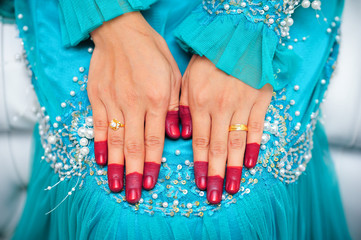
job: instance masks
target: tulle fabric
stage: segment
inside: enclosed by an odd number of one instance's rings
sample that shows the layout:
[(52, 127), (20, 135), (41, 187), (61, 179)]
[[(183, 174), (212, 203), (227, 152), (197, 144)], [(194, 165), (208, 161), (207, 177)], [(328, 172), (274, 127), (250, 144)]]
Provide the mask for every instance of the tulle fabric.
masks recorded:
[(46, 162), (42, 161), (43, 149), (40, 143), (37, 127), (34, 132), (34, 164), (28, 192), (28, 197), (23, 215), (13, 239), (350, 239), (345, 220), (336, 177), (328, 148), (327, 139), (320, 123), (315, 130), (313, 157), (307, 168), (307, 174), (303, 175), (297, 183), (288, 185), (276, 180), (264, 181), (270, 184), (257, 184), (252, 191), (251, 195), (244, 198), (233, 205), (218, 212), (213, 216), (187, 218), (178, 216), (166, 217), (156, 214), (152, 216), (139, 214), (129, 209), (120, 208), (117, 203), (109, 198), (97, 184), (89, 178), (82, 189), (75, 192), (54, 211), (48, 215), (44, 215), (65, 197), (76, 179), (59, 185), (50, 193), (44, 190), (49, 184), (57, 182), (58, 178)]

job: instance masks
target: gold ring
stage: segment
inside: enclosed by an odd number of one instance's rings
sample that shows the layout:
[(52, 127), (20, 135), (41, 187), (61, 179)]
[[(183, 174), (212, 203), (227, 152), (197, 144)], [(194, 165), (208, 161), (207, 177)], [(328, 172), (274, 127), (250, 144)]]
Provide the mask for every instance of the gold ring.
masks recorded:
[(118, 130), (120, 128), (124, 128), (125, 126), (126, 125), (122, 123), (116, 119), (114, 119), (109, 123), (109, 127), (113, 130)]
[(243, 124), (233, 124), (235, 125), (230, 125), (229, 128), (229, 132), (232, 131), (248, 131), (248, 129), (247, 125)]

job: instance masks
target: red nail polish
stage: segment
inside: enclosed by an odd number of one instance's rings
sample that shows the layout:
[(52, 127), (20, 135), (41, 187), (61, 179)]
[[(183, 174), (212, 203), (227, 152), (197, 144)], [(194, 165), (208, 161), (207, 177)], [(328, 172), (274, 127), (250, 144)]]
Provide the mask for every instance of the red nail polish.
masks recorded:
[(208, 176), (207, 181), (207, 200), (212, 204), (217, 204), (221, 202), (223, 189), (223, 181), (225, 180), (218, 175), (216, 176)]
[(112, 192), (119, 192), (121, 191), (123, 187), (123, 183), (124, 179), (123, 180), (124, 172), (124, 165), (116, 164), (110, 164), (109, 163), (107, 172), (108, 176), (108, 183), (109, 187)]
[(195, 182), (197, 186), (200, 190), (204, 190), (207, 188), (207, 184), (208, 166), (208, 162), (200, 161), (195, 161), (194, 164), (194, 168)]
[(135, 172), (131, 173), (126, 175), (126, 198), (129, 203), (133, 204), (137, 203), (140, 199), (141, 198), (142, 178), (143, 175), (139, 173)]
[(260, 147), (260, 145), (256, 143), (251, 143), (246, 145), (245, 157), (244, 166), (248, 168), (254, 168), (257, 163)]
[(167, 136), (172, 139), (178, 139), (180, 136), (179, 124), (179, 120), (178, 111), (168, 111), (166, 118), (165, 128)]
[(96, 163), (103, 166), (106, 165), (107, 161), (107, 156), (108, 152), (107, 145), (107, 141), (100, 141), (98, 142), (94, 142), (94, 151)]
[(188, 106), (180, 106), (179, 109), (179, 116), (181, 120), (182, 128), (182, 134), (181, 134), (183, 139), (187, 139), (191, 138), (192, 134), (192, 122), (190, 110)]
[(160, 164), (152, 162), (145, 162), (144, 166), (143, 181), (143, 188), (147, 190), (149, 190), (153, 189), (155, 185), (158, 178), (160, 168)]
[(227, 167), (226, 176), (226, 191), (230, 194), (234, 194), (238, 192), (240, 187), (240, 183), (242, 174), (242, 167)]

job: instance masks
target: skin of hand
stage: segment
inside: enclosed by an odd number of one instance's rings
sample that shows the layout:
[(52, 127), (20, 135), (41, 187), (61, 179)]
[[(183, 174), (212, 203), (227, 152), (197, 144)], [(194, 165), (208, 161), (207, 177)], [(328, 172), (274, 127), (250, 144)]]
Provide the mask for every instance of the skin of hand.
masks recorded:
[[(198, 188), (202, 190), (207, 189), (207, 199), (212, 205), (221, 202), (224, 178), (226, 174), (226, 191), (231, 194), (239, 192), (243, 163), (248, 168), (253, 168), (257, 162), (262, 134), (265, 115), (272, 97), (273, 89), (271, 85), (267, 84), (262, 88), (257, 90), (216, 68), (214, 64), (206, 58), (194, 55), (191, 60), (183, 77), (180, 102), (181, 106), (189, 106), (192, 118), (193, 138), (194, 167), (195, 181)], [(248, 125), (248, 131), (229, 131), (229, 126), (234, 124), (243, 124)]]
[[(155, 186), (159, 173), (164, 143), (165, 131), (173, 138), (179, 137), (179, 129), (178, 124), (174, 128), (174, 118), (166, 116), (176, 112), (178, 121), (179, 92), (181, 81), (181, 74), (176, 63), (171, 54), (165, 41), (147, 22), (139, 12), (130, 12), (105, 23), (90, 34), (95, 45), (89, 69), (88, 94), (93, 112), (94, 134), (94, 149), (96, 161), (99, 165), (108, 165), (108, 181), (111, 191), (118, 192), (123, 189), (124, 175), (124, 163), (126, 172), (125, 186), (126, 198), (128, 202), (135, 203), (140, 200), (142, 187), (148, 190)], [(109, 129), (109, 123), (114, 119), (126, 125), (116, 130)]]

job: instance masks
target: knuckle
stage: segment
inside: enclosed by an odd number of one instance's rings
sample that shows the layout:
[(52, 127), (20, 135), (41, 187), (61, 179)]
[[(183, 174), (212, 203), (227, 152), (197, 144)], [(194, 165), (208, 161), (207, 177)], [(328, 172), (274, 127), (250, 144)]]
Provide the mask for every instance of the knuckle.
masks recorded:
[(98, 120), (94, 119), (93, 126), (95, 131), (106, 131), (108, 127), (108, 125), (107, 121), (102, 120)]
[(208, 99), (207, 95), (201, 93), (197, 93), (199, 94), (196, 94), (195, 99), (194, 97), (196, 106), (202, 107), (206, 105), (208, 101)]
[(193, 140), (193, 146), (197, 149), (204, 150), (208, 149), (209, 143), (209, 138), (207, 137), (195, 137)]
[(127, 143), (125, 149), (127, 153), (127, 154), (134, 155), (140, 155), (142, 153), (143, 149), (143, 147), (141, 143), (139, 142), (134, 142), (132, 141)]
[(166, 105), (169, 101), (169, 95), (162, 92), (156, 91), (154, 91), (149, 94), (148, 93), (148, 98), (149, 102), (153, 105), (159, 106), (163, 106)]
[(244, 149), (245, 145), (245, 138), (240, 135), (242, 134), (237, 134), (236, 136), (232, 137), (231, 138), (229, 143), (230, 149), (234, 149), (239, 150)]
[(222, 95), (218, 98), (217, 103), (217, 107), (220, 109), (224, 109), (229, 108), (229, 107), (233, 102), (231, 98), (229, 96), (225, 95)]
[(213, 144), (211, 144), (209, 153), (210, 153), (211, 156), (223, 156), (227, 154), (227, 149), (225, 145), (224, 146), (223, 142), (216, 142)]
[(145, 139), (145, 145), (147, 148), (151, 148), (151, 149), (160, 147), (162, 142), (160, 137), (152, 135), (150, 136), (146, 136)]
[(113, 134), (109, 136), (108, 141), (109, 145), (114, 146), (121, 147), (119, 146), (124, 146), (124, 140), (122, 136)]
[(249, 123), (248, 126), (248, 131), (251, 132), (259, 133), (262, 132), (263, 128), (263, 123), (258, 121), (253, 121)]

